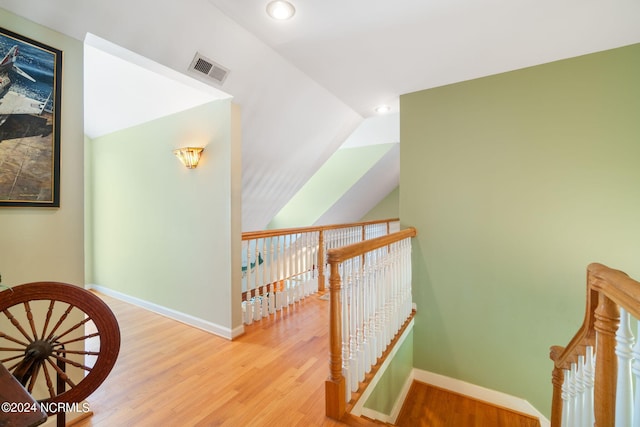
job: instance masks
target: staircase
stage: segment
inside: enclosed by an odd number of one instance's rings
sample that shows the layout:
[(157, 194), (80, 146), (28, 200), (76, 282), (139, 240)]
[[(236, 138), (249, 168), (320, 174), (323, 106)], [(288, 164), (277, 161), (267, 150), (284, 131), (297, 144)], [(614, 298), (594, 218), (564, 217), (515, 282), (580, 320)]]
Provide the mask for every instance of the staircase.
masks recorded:
[(420, 382), (414, 380), (395, 425), (399, 427), (415, 427), (419, 426), (432, 427), (541, 427), (538, 419), (529, 415), (523, 414), (456, 393)]
[(541, 423), (537, 418), (530, 415), (521, 413), (438, 387), (414, 380), (395, 424), (390, 424), (362, 416), (360, 418), (347, 413), (341, 420), (344, 424), (355, 427), (360, 426), (435, 427), (540, 427)]

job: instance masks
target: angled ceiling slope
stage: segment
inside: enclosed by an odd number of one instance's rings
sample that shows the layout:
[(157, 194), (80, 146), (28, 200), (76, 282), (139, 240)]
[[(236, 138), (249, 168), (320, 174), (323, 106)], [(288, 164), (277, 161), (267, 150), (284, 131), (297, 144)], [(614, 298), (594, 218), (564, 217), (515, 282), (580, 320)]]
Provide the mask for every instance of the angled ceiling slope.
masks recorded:
[(98, 0), (0, 0), (0, 7), (81, 41), (90, 32), (183, 74), (197, 51), (232, 70), (220, 89), (232, 95), (242, 110), (243, 154), (243, 230), (262, 229), (365, 118), (373, 114), (373, 106), (383, 102), (397, 107), (398, 95), (640, 42), (640, 1), (634, 0), (587, 1), (583, 0), (489, 0), (482, 2), (470, 0), (404, 0), (393, 2), (382, 0), (327, 0), (320, 2), (296, 1), (296, 19), (279, 23), (265, 16), (266, 0), (189, 0), (158, 3), (152, 0), (102, 2)]
[(90, 138), (94, 138), (178, 112), (219, 99), (231, 97), (222, 91), (193, 79), (98, 37), (92, 34), (86, 34), (84, 47), (84, 96), (85, 134)]

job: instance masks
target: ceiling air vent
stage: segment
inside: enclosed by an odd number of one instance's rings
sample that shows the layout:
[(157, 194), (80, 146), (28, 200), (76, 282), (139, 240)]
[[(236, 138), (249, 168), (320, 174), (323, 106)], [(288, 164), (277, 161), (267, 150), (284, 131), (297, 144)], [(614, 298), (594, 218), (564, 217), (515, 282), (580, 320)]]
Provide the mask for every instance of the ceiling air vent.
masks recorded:
[(198, 53), (197, 52), (189, 67), (189, 71), (194, 74), (198, 75), (214, 82), (220, 85), (222, 85), (228, 75), (230, 70)]

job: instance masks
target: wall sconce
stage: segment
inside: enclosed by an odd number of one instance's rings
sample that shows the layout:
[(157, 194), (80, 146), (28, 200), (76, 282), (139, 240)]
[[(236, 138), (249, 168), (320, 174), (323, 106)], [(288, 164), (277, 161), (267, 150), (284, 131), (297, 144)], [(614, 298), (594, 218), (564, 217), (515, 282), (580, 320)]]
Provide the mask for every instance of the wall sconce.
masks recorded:
[(190, 169), (196, 168), (200, 159), (202, 151), (205, 149), (201, 147), (183, 147), (172, 151), (186, 167)]

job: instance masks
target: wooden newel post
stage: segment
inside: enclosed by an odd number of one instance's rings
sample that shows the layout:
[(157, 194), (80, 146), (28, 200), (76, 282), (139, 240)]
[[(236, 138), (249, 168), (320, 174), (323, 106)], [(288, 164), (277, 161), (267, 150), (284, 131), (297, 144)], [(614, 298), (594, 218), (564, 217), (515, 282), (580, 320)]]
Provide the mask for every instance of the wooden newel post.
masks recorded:
[(346, 410), (346, 385), (344, 376), (342, 374), (342, 335), (341, 302), (340, 298), (341, 282), (337, 263), (331, 263), (330, 266), (331, 271), (329, 280), (330, 288), (330, 378), (325, 382), (326, 404), (326, 416), (340, 421)]
[(317, 263), (318, 275), (318, 291), (322, 293), (325, 289), (325, 282), (324, 267), (325, 263), (324, 242), (324, 232), (322, 229), (319, 232), (318, 247)]
[[(563, 370), (555, 366), (552, 372), (552, 380), (553, 390), (552, 401), (551, 418), (550, 422), (552, 427), (561, 427), (562, 423), (563, 409), (562, 392), (562, 388), (564, 380), (564, 375)], [(563, 347), (555, 346), (551, 348), (550, 358), (555, 362), (563, 350)]]
[(610, 427), (615, 425), (615, 411), (617, 372), (617, 360), (615, 352), (616, 342), (616, 332), (618, 328), (620, 318), (619, 307), (602, 292), (598, 296), (598, 306), (595, 312), (595, 320), (594, 327), (597, 332), (597, 343), (595, 383), (594, 398), (595, 404), (594, 408), (595, 422), (595, 427)]

